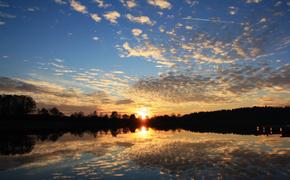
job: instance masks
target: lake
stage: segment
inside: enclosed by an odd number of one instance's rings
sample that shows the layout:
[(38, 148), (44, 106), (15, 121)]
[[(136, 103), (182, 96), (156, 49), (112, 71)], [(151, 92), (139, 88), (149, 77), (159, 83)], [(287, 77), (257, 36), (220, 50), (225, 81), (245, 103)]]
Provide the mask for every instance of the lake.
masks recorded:
[(144, 127), (134, 130), (124, 129), (100, 131), (96, 132), (82, 132), (29, 135), (17, 134), (19, 135), (1, 135), (0, 149), (1, 153), (0, 158), (0, 179), (116, 179), (208, 179), (247, 179), (251, 178), (256, 179), (290, 179), (290, 138), (282, 138), (278, 135), (262, 136), (209, 133), (201, 133), (179, 130), (160, 131)]

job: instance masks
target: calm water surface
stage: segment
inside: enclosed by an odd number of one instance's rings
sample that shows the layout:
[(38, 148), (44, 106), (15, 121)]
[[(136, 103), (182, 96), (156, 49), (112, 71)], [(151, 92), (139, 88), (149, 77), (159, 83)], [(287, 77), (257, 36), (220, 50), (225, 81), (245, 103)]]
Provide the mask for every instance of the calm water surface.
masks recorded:
[(266, 178), (281, 179), (290, 179), (290, 138), (282, 138), (278, 135), (266, 136), (247, 136), (227, 134), (205, 133), (195, 133), (187, 131), (157, 131), (143, 127), (133, 132), (125, 132), (119, 131), (117, 135), (113, 133), (86, 133), (77, 135), (73, 135), (69, 133), (63, 135), (57, 139), (52, 137), (48, 140), (34, 142), (33, 147), (30, 147), (29, 140), (21, 143), (29, 147), (18, 147), (1, 142), (0, 169), (0, 179), (106, 179), (113, 179), (117, 178), (126, 179), (210, 179), (246, 179), (253, 178), (262, 179)]

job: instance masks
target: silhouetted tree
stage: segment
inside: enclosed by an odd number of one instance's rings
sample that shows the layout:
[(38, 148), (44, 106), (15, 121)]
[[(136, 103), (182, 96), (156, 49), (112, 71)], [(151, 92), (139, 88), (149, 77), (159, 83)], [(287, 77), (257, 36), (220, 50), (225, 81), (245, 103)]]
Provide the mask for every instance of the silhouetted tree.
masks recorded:
[(137, 119), (136, 118), (135, 114), (131, 114), (129, 119), (132, 121)]
[(23, 98), (22, 96), (22, 100), (24, 105), (24, 114), (26, 114), (34, 112), (36, 108), (36, 103), (33, 99), (32, 97), (28, 96), (24, 96)]
[(110, 118), (113, 119), (117, 119), (119, 115), (118, 114), (116, 111), (113, 111), (111, 114)]
[(38, 110), (38, 114), (44, 116), (49, 116), (49, 111), (45, 108), (41, 108), (43, 109)]
[(21, 116), (34, 112), (36, 107), (36, 103), (33, 99), (33, 98), (29, 96), (19, 95), (0, 95), (0, 115), (3, 116)]
[(72, 114), (71, 113), (71, 117), (76, 118), (84, 118), (85, 117), (84, 112), (80, 111), (81, 112), (76, 112)]
[(91, 113), (90, 112), (89, 117), (98, 117), (97, 112), (98, 111), (95, 111)]
[(127, 114), (124, 114), (122, 117), (122, 119), (126, 120), (130, 118), (129, 117)]
[(59, 116), (60, 117), (65, 115), (55, 107), (54, 107), (50, 109), (49, 112), (51, 116)]
[(105, 115), (102, 115), (102, 118), (106, 120), (110, 118), (109, 117), (106, 113)]

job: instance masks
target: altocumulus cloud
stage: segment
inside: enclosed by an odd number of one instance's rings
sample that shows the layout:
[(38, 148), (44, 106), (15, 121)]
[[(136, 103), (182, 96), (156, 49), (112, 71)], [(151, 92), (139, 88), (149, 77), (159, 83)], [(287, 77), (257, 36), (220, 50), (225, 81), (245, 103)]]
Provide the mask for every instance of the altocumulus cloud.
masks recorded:
[(162, 9), (171, 9), (172, 6), (170, 2), (166, 0), (147, 0), (147, 2), (151, 5), (156, 6)]
[(116, 11), (108, 11), (110, 12), (106, 12), (103, 16), (113, 24), (116, 24), (117, 23), (117, 19), (120, 17), (120, 13)]
[(133, 28), (135, 29), (132, 29), (132, 34), (135, 36), (140, 36), (138, 35), (142, 34), (142, 30), (137, 28)]
[(152, 59), (158, 63), (167, 66), (172, 66), (175, 64), (171, 62), (164, 56), (164, 51), (162, 48), (158, 47), (155, 46), (147, 42), (142, 46), (131, 47), (129, 43), (127, 42), (125, 42), (122, 47), (124, 48), (124, 53), (126, 57), (143, 57), (147, 59)]
[(123, 99), (125, 100), (120, 100), (116, 101), (116, 105), (130, 104), (135, 102), (134, 101), (130, 99)]
[(99, 16), (97, 16), (99, 15), (95, 13), (91, 13), (90, 15), (92, 19), (96, 22), (100, 22), (101, 21), (101, 17)]
[(0, 90), (3, 91), (8, 91), (6, 92), (13, 91), (20, 91), (33, 92), (37, 93), (42, 92), (47, 92), (44, 89), (40, 88), (28, 83), (26, 83), (22, 81), (16, 79), (12, 79), (7, 77), (0, 77)]
[[(126, 99), (134, 100), (134, 105), (151, 102), (153, 97), (156, 99), (154, 107), (159, 109), (163, 107), (167, 109), (178, 107), (187, 111), (191, 111), (196, 107), (194, 102), (215, 103), (219, 104), (218, 109), (221, 102), (231, 103), (235, 100), (235, 106), (244, 106), (245, 98), (253, 100), (245, 105), (253, 105), (260, 99), (271, 103), (275, 99), (280, 99), (279, 103), (290, 102), (289, 79), (289, 60), (287, 59), (290, 45), (289, 30), (289, 2), (277, 1), (270, 4), (264, 0), (242, 0), (229, 3), (224, 3), (189, 0), (180, 1), (166, 0), (148, 0), (144, 1), (130, 0), (109, 1), (105, 0), (95, 0), (88, 2), (81, 0), (53, 0), (63, 8), (71, 8), (87, 18), (91, 19), (94, 26), (100, 25), (95, 23), (105, 19), (104, 24), (117, 24), (121, 18), (121, 13), (127, 21), (125, 28), (123, 23), (113, 27), (112, 37), (117, 39), (114, 43), (120, 56), (134, 59), (138, 57), (149, 62), (155, 70), (148, 69), (151, 75), (146, 77), (146, 73), (134, 78), (127, 76), (127, 69), (122, 73), (117, 71), (81, 70), (66, 67), (62, 62), (52, 62), (48, 64), (54, 74), (60, 76), (71, 77), (73, 83), (78, 84), (80, 89), (68, 90), (62, 87), (56, 92), (51, 93), (52, 89), (40, 87), (40, 82), (30, 82), (18, 79), (19, 86), (9, 87), (16, 89), (26, 88), (27, 93), (37, 91), (51, 98), (59, 94), (70, 97), (68, 101), (72, 103), (72, 97), (77, 95), (83, 97), (89, 102), (94, 102), (83, 93), (87, 87), (91, 90), (101, 90), (115, 97), (103, 98), (101, 102), (116, 107), (118, 103), (126, 103)], [(14, 17), (7, 13), (0, 13), (1, 20), (0, 25), (8, 22)], [(136, 96), (123, 92), (129, 89), (138, 92)], [(215, 3), (219, 4), (223, 8), (214, 8)], [(191, 13), (200, 8), (202, 13)], [(0, 2), (1, 7), (10, 6)], [(138, 71), (139, 65), (132, 69)], [(89, 11), (96, 8), (101, 11)], [(104, 35), (98, 34), (101, 40)], [(62, 5), (65, 1), (68, 5)], [(94, 33), (88, 37), (94, 37)]]
[(61, 108), (66, 107), (67, 109), (75, 107), (83, 107), (85, 111), (87, 109), (95, 109), (105, 103), (109, 103), (112, 101), (105, 91), (97, 91), (89, 93), (85, 93), (76, 88), (65, 88), (61, 86), (52, 83), (41, 81), (16, 79), (4, 77), (0, 77), (0, 94), (20, 94), (32, 96), (37, 102), (43, 106), (57, 106)]
[(75, 0), (71, 0), (70, 2), (70, 6), (76, 11), (84, 14), (87, 13), (87, 10), (86, 6), (83, 5), (79, 2)]
[(142, 94), (150, 94), (153, 96), (169, 102), (179, 103), (184, 102), (205, 102), (209, 103), (214, 102), (228, 102), (233, 101), (238, 98), (242, 98), (249, 93), (256, 93), (260, 90), (264, 90), (267, 93), (272, 94), (273, 92), (278, 93), (286, 93), (290, 86), (290, 63), (277, 68), (272, 68), (267, 65), (253, 66), (231, 65), (228, 69), (220, 71), (218, 70), (209, 75), (197, 75), (192, 72), (190, 73), (181, 73), (173, 72), (162, 74), (158, 77), (148, 77), (140, 80), (131, 87)]
[(98, 7), (103, 8), (107, 8), (111, 6), (111, 4), (108, 4), (106, 3), (102, 0), (94, 0), (94, 3), (95, 1), (98, 5)]
[(155, 22), (154, 22), (147, 16), (134, 16), (130, 14), (127, 14), (126, 16), (128, 20), (134, 22), (142, 24), (145, 24), (153, 26)]
[(136, 7), (137, 5), (136, 1), (134, 0), (121, 0), (121, 2), (123, 5), (124, 6), (130, 9)]

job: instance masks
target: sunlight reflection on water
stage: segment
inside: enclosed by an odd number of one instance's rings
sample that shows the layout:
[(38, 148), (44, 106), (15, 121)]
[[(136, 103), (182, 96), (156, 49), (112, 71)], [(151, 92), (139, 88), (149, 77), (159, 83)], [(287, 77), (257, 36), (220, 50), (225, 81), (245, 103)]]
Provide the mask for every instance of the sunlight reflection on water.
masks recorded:
[(186, 131), (156, 131), (147, 127), (142, 127), (133, 133), (124, 133), (118, 134), (116, 138), (109, 134), (100, 133), (95, 135), (85, 134), (80, 137), (74, 136), (70, 134), (65, 134), (55, 142), (48, 141), (38, 142), (30, 153), (20, 155), (8, 156), (0, 155), (0, 179), (7, 179), (24, 177), (30, 179), (48, 178), (59, 179), (73, 179), (86, 178), (90, 179), (103, 178), (145, 179), (152, 178), (201, 178), (205, 177), (216, 178), (228, 177), (233, 178), (282, 178), (286, 179), (290, 177), (290, 139), (277, 136), (246, 136), (227, 134), (203, 133), (194, 133)]
[(150, 134), (152, 130), (151, 129), (144, 126), (143, 125), (140, 129), (136, 129), (136, 133), (133, 135), (135, 135), (140, 138), (150, 138)]

